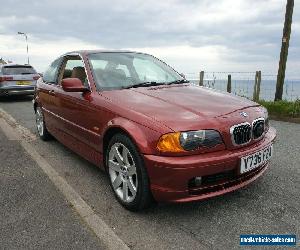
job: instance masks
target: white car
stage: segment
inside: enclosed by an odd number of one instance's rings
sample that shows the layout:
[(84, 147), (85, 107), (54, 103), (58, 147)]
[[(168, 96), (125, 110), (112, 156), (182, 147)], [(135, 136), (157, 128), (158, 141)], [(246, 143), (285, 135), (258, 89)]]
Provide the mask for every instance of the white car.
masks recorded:
[(36, 85), (36, 83), (40, 76), (36, 71), (31, 65), (8, 64), (2, 64), (0, 67), (0, 96), (21, 95), (29, 95), (34, 94), (34, 90)]

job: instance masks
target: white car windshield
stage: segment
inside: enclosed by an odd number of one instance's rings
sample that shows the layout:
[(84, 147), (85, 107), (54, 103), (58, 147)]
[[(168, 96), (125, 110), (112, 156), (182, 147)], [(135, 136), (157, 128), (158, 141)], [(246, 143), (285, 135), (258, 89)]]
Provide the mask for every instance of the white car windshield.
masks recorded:
[(146, 54), (129, 52), (103, 52), (88, 55), (96, 84), (102, 89), (115, 89), (154, 85), (169, 84), (174, 82), (179, 83), (185, 79), (166, 64), (154, 57)]

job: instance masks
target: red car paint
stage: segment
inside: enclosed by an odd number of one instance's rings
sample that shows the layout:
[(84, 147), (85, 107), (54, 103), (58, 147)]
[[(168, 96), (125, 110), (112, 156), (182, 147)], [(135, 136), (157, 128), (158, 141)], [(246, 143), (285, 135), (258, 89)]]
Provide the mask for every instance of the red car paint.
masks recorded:
[[(273, 128), (269, 128), (262, 140), (251, 142), (245, 146), (234, 146), (231, 140), (230, 127), (243, 122), (251, 122), (255, 119), (264, 115), (262, 109), (258, 104), (244, 98), (197, 86), (187, 84), (104, 91), (97, 91), (87, 56), (92, 51), (80, 51), (72, 52), (81, 56), (84, 62), (87, 76), (91, 88), (91, 92), (66, 92), (58, 85), (44, 83), (42, 77), (38, 81), (34, 104), (42, 107), (49, 132), (65, 145), (96, 165), (104, 168), (103, 157), (107, 136), (115, 131), (123, 131), (134, 141), (144, 159), (145, 165), (149, 176), (151, 188), (154, 198), (158, 201), (182, 202), (202, 199), (223, 194), (245, 186), (261, 175), (267, 169), (267, 164), (240, 176), (239, 170), (240, 158), (255, 152), (273, 143), (277, 134)], [(202, 149), (181, 153), (161, 153), (156, 148), (159, 138), (164, 134), (172, 132), (196, 130), (213, 129), (219, 131), (225, 144), (208, 149)], [(210, 185), (191, 189), (188, 185), (190, 179), (197, 176), (207, 176), (227, 172), (233, 175), (229, 178), (225, 178)], [(248, 113), (248, 117), (244, 117), (239, 114), (243, 111)]]

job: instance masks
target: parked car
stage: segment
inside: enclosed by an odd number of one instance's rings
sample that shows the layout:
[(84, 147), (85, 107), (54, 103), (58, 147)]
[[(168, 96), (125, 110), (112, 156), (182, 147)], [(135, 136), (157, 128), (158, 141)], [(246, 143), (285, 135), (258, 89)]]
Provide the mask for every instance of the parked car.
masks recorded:
[(36, 85), (36, 82), (40, 77), (35, 70), (31, 65), (23, 65), (8, 63), (10, 64), (6, 64), (0, 65), (0, 96), (21, 95), (30, 95), (34, 94), (34, 89)]
[(148, 207), (154, 200), (158, 202), (184, 202), (200, 200), (230, 192), (245, 186), (253, 181), (265, 172), (273, 152), (273, 145), (276, 135), (275, 129), (270, 127), (267, 110), (258, 104), (247, 99), (191, 84), (167, 64), (148, 54), (122, 51), (79, 51), (65, 54), (54, 61), (38, 82), (34, 100), (34, 105), (38, 135), (44, 140), (49, 139), (51, 134), (68, 147), (107, 172), (112, 189), (118, 201), (129, 210), (138, 210)]

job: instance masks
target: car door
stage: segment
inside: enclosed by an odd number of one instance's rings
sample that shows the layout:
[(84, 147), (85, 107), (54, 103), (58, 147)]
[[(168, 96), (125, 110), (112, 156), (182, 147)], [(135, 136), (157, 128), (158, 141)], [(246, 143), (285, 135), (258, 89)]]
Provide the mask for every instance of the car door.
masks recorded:
[[(93, 96), (98, 94), (90, 91), (85, 93), (79, 92), (67, 92), (62, 89), (61, 85), (61, 81), (65, 78), (75, 77), (80, 79), (86, 87), (91, 90), (89, 81), (87, 79), (85, 66), (82, 60), (77, 54), (77, 56), (71, 55), (73, 56), (65, 56), (61, 68), (58, 79), (59, 83), (55, 95), (57, 99), (56, 113), (59, 113), (61, 120), (61, 128), (67, 135), (71, 136), (79, 142), (77, 150), (84, 154), (86, 154), (89, 147), (96, 151), (100, 151), (99, 145), (100, 139), (100, 130), (98, 126), (99, 117), (96, 117), (97, 113), (97, 110), (93, 103)], [(82, 74), (75, 74), (79, 70)], [(79, 145), (83, 145), (81, 149)]]
[(53, 62), (45, 72), (37, 90), (38, 92), (39, 101), (42, 107), (45, 121), (50, 132), (51, 131), (57, 129), (60, 125), (59, 115), (57, 112), (59, 104), (59, 100), (55, 97), (55, 92), (57, 92), (58, 86), (58, 75), (63, 59), (64, 58), (58, 58)]

